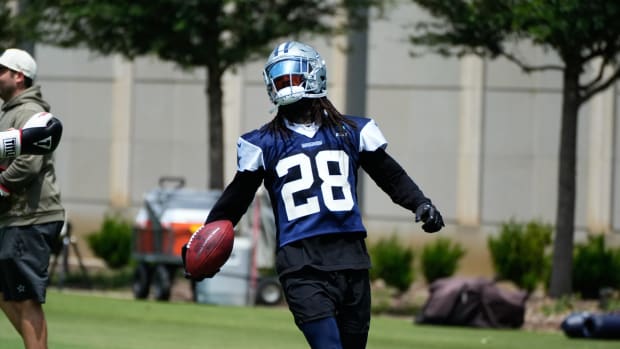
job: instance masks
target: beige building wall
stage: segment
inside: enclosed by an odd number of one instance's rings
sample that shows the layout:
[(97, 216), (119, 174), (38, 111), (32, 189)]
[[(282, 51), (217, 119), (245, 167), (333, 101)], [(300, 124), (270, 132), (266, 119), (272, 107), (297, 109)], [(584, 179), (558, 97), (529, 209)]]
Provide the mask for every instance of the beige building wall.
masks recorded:
[[(537, 219), (553, 224), (555, 216), (561, 96), (561, 77), (559, 73), (524, 74), (513, 64), (504, 60), (486, 61), (476, 57), (444, 58), (433, 55), (411, 58), (406, 27), (423, 16), (413, 5), (401, 4), (397, 10), (387, 11), (385, 19), (371, 21), (368, 35), (367, 116), (375, 119), (389, 141), (388, 152), (394, 156), (442, 211), (448, 225), (443, 234), (462, 242), (469, 249), (463, 273), (489, 273), (486, 237), (497, 232), (499, 224), (512, 218), (522, 221)], [(69, 216), (79, 237), (96, 230), (104, 214), (117, 210), (132, 218), (140, 206), (145, 192), (155, 188), (160, 176), (183, 176), (189, 187), (205, 188), (208, 182), (207, 114), (205, 88), (206, 70), (182, 71), (174, 65), (149, 57), (130, 62), (118, 56), (100, 57), (84, 50), (65, 50), (37, 45), (36, 54), (40, 67), (39, 81), (54, 113), (61, 117), (65, 126), (63, 140), (57, 152), (58, 175)], [(580, 114), (578, 153), (577, 234), (580, 239), (587, 230), (611, 232), (610, 240), (620, 240), (620, 138), (618, 91), (614, 87), (584, 106)], [(224, 78), (225, 145), (226, 177), (231, 179), (235, 170), (235, 143), (239, 134), (262, 125), (273, 117), (261, 75), (263, 60), (246, 64)], [(372, 239), (395, 232), (417, 247), (436, 237), (423, 232), (411, 213), (393, 204), (366, 176), (363, 189), (365, 222)], [(311, 41), (327, 61), (330, 97), (344, 113), (346, 57), (341, 49), (344, 38), (328, 40), (316, 39)], [(557, 62), (557, 58), (524, 44), (518, 50), (533, 63)]]

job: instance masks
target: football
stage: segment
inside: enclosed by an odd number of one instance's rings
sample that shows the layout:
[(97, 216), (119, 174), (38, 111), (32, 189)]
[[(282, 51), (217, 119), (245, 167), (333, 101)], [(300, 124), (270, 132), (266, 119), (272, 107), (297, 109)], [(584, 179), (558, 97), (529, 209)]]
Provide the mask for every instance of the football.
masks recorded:
[(198, 280), (208, 277), (213, 277), (230, 257), (233, 248), (234, 238), (234, 229), (231, 221), (225, 220), (217, 220), (204, 225), (192, 234), (187, 244), (187, 249), (185, 253), (185, 270), (190, 278)]

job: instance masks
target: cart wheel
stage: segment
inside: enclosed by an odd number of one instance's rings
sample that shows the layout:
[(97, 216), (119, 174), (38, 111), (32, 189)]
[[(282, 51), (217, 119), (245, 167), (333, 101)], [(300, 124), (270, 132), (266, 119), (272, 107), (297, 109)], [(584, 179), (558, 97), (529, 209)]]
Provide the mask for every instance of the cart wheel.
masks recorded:
[(145, 263), (139, 263), (134, 272), (132, 288), (135, 299), (145, 299), (148, 297), (150, 285), (152, 271), (149, 265)]
[(154, 297), (156, 300), (163, 301), (168, 301), (170, 298), (172, 282), (171, 271), (164, 265), (159, 264), (155, 268), (153, 277)]
[(256, 295), (256, 303), (266, 305), (277, 305), (282, 301), (283, 297), (283, 293), (282, 288), (279, 282), (276, 278), (266, 278), (260, 280), (258, 284)]

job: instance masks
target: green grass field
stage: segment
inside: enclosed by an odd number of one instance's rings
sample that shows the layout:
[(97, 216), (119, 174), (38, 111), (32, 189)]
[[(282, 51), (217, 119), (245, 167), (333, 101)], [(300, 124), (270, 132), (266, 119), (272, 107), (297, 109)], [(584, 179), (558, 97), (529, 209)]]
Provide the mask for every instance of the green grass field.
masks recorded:
[[(307, 348), (304, 338), (294, 325), (287, 308), (231, 307), (184, 303), (164, 303), (79, 294), (50, 289), (45, 307), (48, 320), (50, 349), (192, 349), (207, 349), (211, 348), (228, 349), (285, 349)], [(413, 325), (411, 319), (403, 319), (375, 316), (372, 321), (368, 349), (476, 349), (480, 348), (523, 349), (577, 349), (618, 348), (618, 342), (567, 339), (562, 333), (539, 333), (514, 330), (487, 330)], [(21, 340), (6, 318), (0, 316), (0, 349), (22, 348)]]

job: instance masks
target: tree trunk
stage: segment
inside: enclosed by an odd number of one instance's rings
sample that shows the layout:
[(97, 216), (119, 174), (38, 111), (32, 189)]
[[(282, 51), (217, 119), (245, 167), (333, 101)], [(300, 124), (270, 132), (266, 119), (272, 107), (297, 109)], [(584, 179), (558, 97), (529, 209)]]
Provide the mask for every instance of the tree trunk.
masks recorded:
[(207, 91), (208, 109), (209, 113), (208, 118), (208, 132), (209, 138), (208, 161), (209, 180), (208, 189), (224, 189), (223, 156), (223, 136), (224, 132), (223, 127), (222, 104), (223, 99), (222, 82), (222, 73), (219, 67), (207, 66)]
[(556, 224), (556, 231), (554, 241), (551, 280), (549, 294), (553, 299), (566, 295), (570, 295), (572, 291), (572, 260), (574, 237), (575, 204), (576, 192), (576, 157), (578, 118), (578, 112), (581, 102), (578, 94), (579, 64), (567, 62), (563, 77), (563, 96), (561, 130), (559, 156)]

